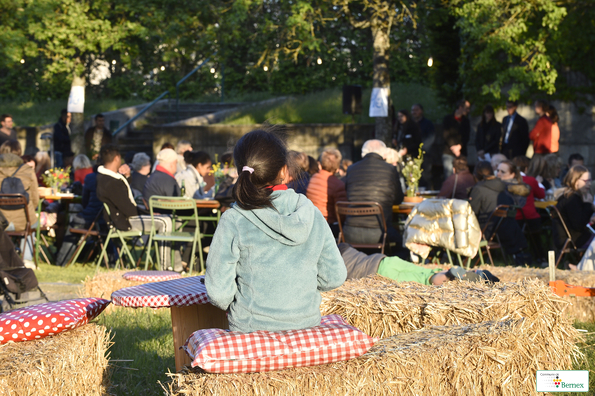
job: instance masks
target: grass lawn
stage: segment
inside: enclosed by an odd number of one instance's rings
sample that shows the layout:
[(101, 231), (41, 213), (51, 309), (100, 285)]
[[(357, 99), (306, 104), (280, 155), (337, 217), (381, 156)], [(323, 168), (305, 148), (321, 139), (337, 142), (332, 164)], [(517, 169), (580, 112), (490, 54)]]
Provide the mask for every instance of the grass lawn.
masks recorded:
[[(222, 124), (257, 124), (265, 122), (272, 124), (319, 123), (352, 123), (352, 116), (342, 114), (342, 90), (337, 88), (291, 97), (287, 101), (271, 105), (253, 107), (236, 113), (224, 120)], [(437, 95), (432, 89), (416, 83), (397, 83), (391, 85), (391, 96), (394, 103), (395, 111), (402, 109), (410, 109), (412, 104), (421, 102), (425, 109), (426, 116), (433, 121), (439, 121), (449, 110), (439, 105)], [(362, 114), (355, 116), (355, 123), (374, 123), (374, 119), (368, 117), (371, 89), (364, 89), (362, 95)]]
[[(55, 100), (37, 103), (33, 102), (16, 103), (12, 102), (0, 102), (0, 113), (7, 113), (12, 115), (15, 126), (41, 126), (56, 123), (60, 115), (60, 111), (67, 106), (67, 97), (63, 100)], [(116, 110), (122, 108), (147, 102), (142, 99), (130, 99), (126, 100), (106, 99), (97, 100), (95, 99), (87, 99), (85, 103), (85, 114), (88, 115)]]
[[(35, 272), (36, 277), (40, 283), (52, 283), (61, 282), (75, 284), (80, 284), (88, 276), (92, 277), (95, 274), (96, 268), (93, 264), (74, 264), (66, 268), (46, 264), (40, 260), (39, 267)], [(105, 271), (105, 269), (100, 269), (100, 271)]]

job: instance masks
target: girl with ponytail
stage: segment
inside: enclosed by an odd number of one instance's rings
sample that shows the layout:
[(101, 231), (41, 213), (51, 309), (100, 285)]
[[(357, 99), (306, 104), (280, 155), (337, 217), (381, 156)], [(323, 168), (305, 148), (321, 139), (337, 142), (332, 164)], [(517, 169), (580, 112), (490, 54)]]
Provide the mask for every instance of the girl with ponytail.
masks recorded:
[(320, 312), (321, 292), (331, 290), (340, 286), (346, 279), (346, 268), (329, 227), (321, 213), (304, 195), (297, 193), (283, 184), (288, 176), (288, 154), (284, 141), (273, 133), (261, 130), (255, 130), (243, 136), (238, 142), (234, 150), (234, 160), (239, 176), (232, 195), (236, 201), (222, 216), (210, 246), (207, 264), (205, 283), (211, 303), (227, 312), (231, 330), (246, 332), (262, 330), (278, 331), (307, 328), (320, 324)]

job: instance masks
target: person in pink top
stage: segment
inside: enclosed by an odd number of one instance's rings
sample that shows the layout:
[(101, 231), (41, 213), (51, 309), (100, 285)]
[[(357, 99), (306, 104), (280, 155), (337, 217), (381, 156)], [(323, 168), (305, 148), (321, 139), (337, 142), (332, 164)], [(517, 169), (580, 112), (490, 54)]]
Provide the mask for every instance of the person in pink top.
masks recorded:
[(335, 207), (335, 203), (339, 201), (347, 201), (347, 199), (344, 182), (339, 179), (334, 175), (340, 166), (342, 157), (338, 149), (331, 148), (327, 148), (320, 155), (319, 160), (320, 170), (312, 176), (308, 185), (306, 196), (320, 211), (329, 224), (337, 223)]
[(548, 114), (550, 107), (546, 101), (541, 100), (537, 100), (534, 107), (536, 114), (540, 117), (529, 136), (533, 143), (534, 151), (535, 155), (544, 155), (557, 152), (559, 147), (559, 129), (557, 125), (553, 128), (553, 123)]

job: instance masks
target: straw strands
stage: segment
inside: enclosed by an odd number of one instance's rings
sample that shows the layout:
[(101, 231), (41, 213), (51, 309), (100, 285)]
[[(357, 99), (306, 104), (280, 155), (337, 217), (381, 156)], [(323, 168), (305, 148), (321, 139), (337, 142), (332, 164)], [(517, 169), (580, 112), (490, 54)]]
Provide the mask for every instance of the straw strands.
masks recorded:
[(53, 336), (44, 338), (39, 340), (5, 344), (0, 347), (0, 394), (13, 396), (30, 395), (42, 396), (81, 395), (106, 395), (109, 382), (107, 371), (108, 363), (107, 350), (111, 344), (110, 335), (103, 326), (88, 324), (79, 328)]
[(562, 311), (568, 304), (559, 297), (555, 296), (544, 283), (536, 280), (527, 280), (516, 283), (497, 283), (493, 286), (484, 283), (454, 282), (446, 282), (441, 287), (427, 286), (411, 282), (400, 283), (378, 276), (349, 281), (339, 288), (323, 294), (321, 309), (322, 315), (339, 314), (349, 323), (373, 337), (385, 338), (396, 334), (409, 332), (436, 325), (454, 325), (524, 318), (541, 322), (539, 329), (548, 335), (550, 327), (560, 327), (571, 330), (571, 323)]
[(479, 283), (449, 282), (440, 287), (426, 286), (410, 282), (398, 283), (379, 276), (345, 282), (341, 288), (323, 294), (322, 314), (338, 314), (369, 335), (383, 338), (368, 353), (357, 359), (327, 365), (265, 373), (220, 375), (203, 373), (199, 370), (186, 370), (173, 375), (167, 390), (169, 395), (237, 394), (248, 395), (282, 395), (297, 394), (320, 395), (334, 394), (349, 395), (371, 394), (378, 395), (393, 394), (416, 395), (482, 394), (489, 395), (534, 393), (536, 369), (570, 369), (573, 359), (583, 358), (575, 345), (580, 335), (561, 310), (568, 304), (552, 293), (544, 283), (536, 280), (525, 280), (518, 283), (502, 283), (491, 286)]
[(144, 281), (129, 281), (123, 278), (122, 275), (131, 271), (127, 270), (121, 270), (119, 271), (114, 271), (98, 273), (91, 278), (87, 276), (83, 283), (84, 283), (83, 297), (99, 297), (107, 299), (111, 299), (111, 295), (113, 292), (122, 288), (148, 283)]
[(547, 344), (534, 341), (533, 322), (522, 319), (509, 319), (502, 322), (485, 322), (477, 324), (430, 328), (394, 336), (381, 340), (364, 355), (354, 360), (313, 367), (297, 368), (265, 373), (220, 375), (185, 369), (179, 374), (170, 374), (171, 379), (166, 390), (168, 395), (332, 395), (500, 395), (533, 394), (535, 389), (535, 374), (537, 369), (562, 369), (571, 367), (570, 356), (572, 345), (553, 337)]

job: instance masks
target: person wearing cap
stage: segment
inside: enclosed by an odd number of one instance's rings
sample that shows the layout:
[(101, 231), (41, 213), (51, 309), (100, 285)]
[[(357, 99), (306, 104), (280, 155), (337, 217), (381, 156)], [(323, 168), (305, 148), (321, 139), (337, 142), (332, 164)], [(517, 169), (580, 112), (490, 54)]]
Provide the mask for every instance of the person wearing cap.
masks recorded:
[(174, 176), (177, 170), (178, 158), (176, 153), (173, 149), (167, 148), (160, 151), (157, 156), (158, 165), (156, 167), (154, 172), (150, 175), (145, 184), (143, 191), (143, 197), (148, 203), (151, 196), (164, 196), (177, 197), (181, 196), (180, 188)]
[[(104, 211), (104, 218), (119, 230), (126, 231), (134, 230), (148, 233), (151, 227), (152, 219), (143, 209), (137, 206), (127, 178), (130, 174), (130, 170), (127, 164), (122, 165), (122, 157), (117, 146), (109, 144), (100, 148), (100, 157), (103, 165), (99, 166), (97, 172), (97, 188), (96, 193), (99, 200), (108, 206), (110, 214)], [(171, 232), (173, 228), (172, 219), (167, 215), (155, 215), (154, 224), (158, 233)], [(159, 249), (160, 257), (166, 268), (171, 266), (170, 245), (161, 241)], [(177, 252), (175, 259), (174, 270), (179, 271), (183, 270), (181, 256)]]

